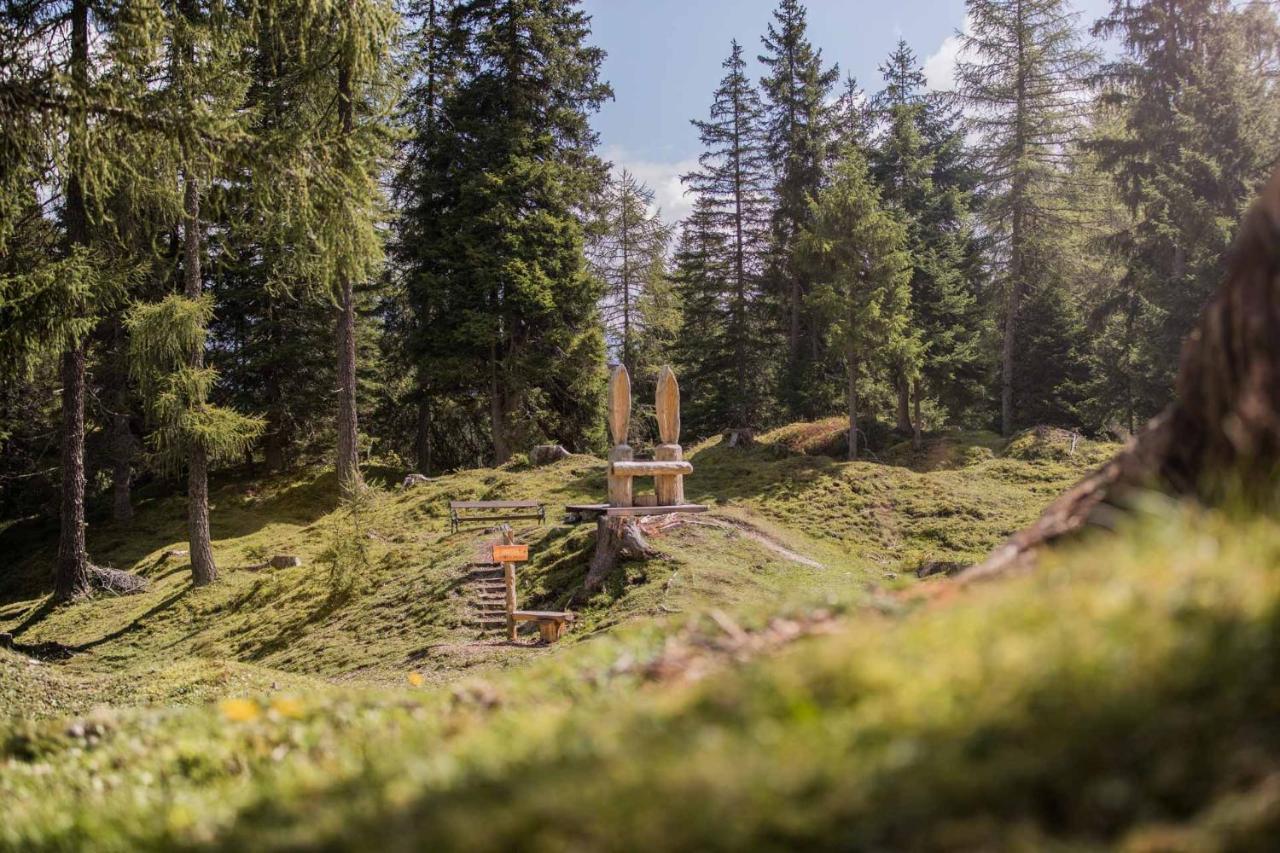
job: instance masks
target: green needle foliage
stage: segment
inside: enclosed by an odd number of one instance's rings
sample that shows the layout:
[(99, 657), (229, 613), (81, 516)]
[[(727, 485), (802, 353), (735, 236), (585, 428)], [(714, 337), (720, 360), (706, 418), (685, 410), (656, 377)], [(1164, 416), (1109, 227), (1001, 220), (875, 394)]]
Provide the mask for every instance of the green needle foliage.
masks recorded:
[(203, 448), (212, 463), (238, 459), (263, 431), (264, 421), (208, 402), (217, 380), (217, 371), (210, 367), (198, 367), (190, 365), (191, 350), (204, 346), (207, 328), (213, 313), (213, 300), (207, 295), (194, 300), (175, 293), (158, 303), (137, 305), (127, 315), (132, 373), (144, 397), (153, 426), (149, 441), (155, 466), (165, 473), (176, 473), (185, 464), (193, 447)]
[(857, 459), (859, 438), (858, 416), (861, 386), (867, 373), (877, 371), (899, 372), (903, 363), (917, 356), (918, 342), (910, 327), (911, 271), (906, 230), (891, 211), (885, 211), (863, 155), (855, 149), (848, 149), (831, 182), (811, 204), (813, 225), (801, 235), (801, 248), (815, 283), (813, 305), (829, 319), (833, 344), (845, 357), (849, 427), (848, 458)]

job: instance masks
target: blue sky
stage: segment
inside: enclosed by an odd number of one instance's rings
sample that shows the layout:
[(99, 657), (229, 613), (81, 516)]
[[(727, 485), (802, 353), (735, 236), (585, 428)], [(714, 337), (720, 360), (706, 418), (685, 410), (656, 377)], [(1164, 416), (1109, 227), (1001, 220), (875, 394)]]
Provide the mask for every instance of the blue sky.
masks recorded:
[[(667, 219), (682, 217), (688, 208), (676, 176), (690, 169), (699, 152), (696, 132), (688, 120), (705, 116), (715, 86), (724, 73), (721, 65), (735, 36), (744, 46), (758, 78), (760, 71), (754, 60), (777, 0), (584, 0), (584, 7), (593, 17), (593, 41), (609, 53), (602, 71), (614, 88), (615, 98), (592, 119), (601, 136), (603, 156), (630, 169), (655, 190)], [(932, 85), (947, 89), (958, 43), (954, 33), (964, 25), (964, 0), (808, 0), (810, 35), (828, 62), (838, 62), (843, 72), (852, 72), (867, 89), (879, 88), (878, 67), (900, 37), (905, 39), (919, 56)], [(1085, 27), (1110, 6), (1109, 0), (1075, 0)]]

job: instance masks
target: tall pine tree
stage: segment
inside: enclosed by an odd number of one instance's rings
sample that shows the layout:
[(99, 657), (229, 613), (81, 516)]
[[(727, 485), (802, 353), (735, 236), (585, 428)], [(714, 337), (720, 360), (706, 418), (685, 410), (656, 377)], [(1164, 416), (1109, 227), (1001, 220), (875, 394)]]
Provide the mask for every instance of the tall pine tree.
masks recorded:
[[(712, 261), (723, 274), (703, 283), (723, 282), (723, 290), (715, 300), (705, 300), (709, 318), (721, 325), (716, 334), (699, 343), (708, 350), (699, 361), (709, 369), (700, 378), (703, 383), (724, 385), (726, 392), (725, 408), (717, 413), (722, 426), (753, 427), (765, 416), (772, 376), (768, 356), (768, 314), (763, 305), (761, 287), (767, 256), (770, 182), (760, 96), (747, 74), (741, 45), (734, 41), (724, 67), (727, 72), (714, 94), (708, 120), (695, 120), (704, 149), (699, 159), (700, 169), (681, 178), (697, 196), (699, 208), (698, 228), (717, 233), (723, 240), (703, 239), (696, 241), (723, 254)], [(688, 341), (689, 348), (700, 342)]]
[(421, 237), (405, 257), (407, 298), (417, 317), (414, 327), (418, 356), (430, 365), (433, 397), (463, 399), (484, 395), (488, 409), (488, 430), (495, 462), (506, 462), (518, 446), (549, 437), (584, 450), (601, 438), (604, 345), (596, 314), (600, 287), (585, 266), (581, 213), (598, 192), (606, 174), (603, 162), (593, 153), (597, 140), (587, 118), (612, 92), (598, 77), (603, 52), (587, 43), (589, 20), (575, 0), (476, 0), (464, 6), (454, 27), (463, 43), (454, 46), (460, 65), (456, 84), (445, 92), (430, 161), (440, 182), (424, 173), (407, 189), (412, 217), (429, 213), (435, 221), (408, 224)]
[(832, 111), (829, 100), (840, 73), (837, 66), (825, 66), (820, 50), (815, 49), (807, 34), (807, 10), (798, 0), (781, 0), (762, 40), (764, 52), (759, 58), (767, 71), (761, 83), (764, 104), (763, 125), (769, 162), (775, 177), (773, 185), (774, 205), (770, 222), (771, 244), (765, 281), (773, 301), (781, 310), (780, 323), (786, 335), (786, 365), (780, 376), (780, 398), (792, 416), (815, 417), (822, 408), (821, 395), (811, 395), (813, 373), (819, 369), (820, 355), (816, 345), (823, 334), (815, 325), (816, 315), (807, 309), (810, 288), (801, 265), (794, 258), (797, 235), (809, 222), (809, 200), (820, 189), (832, 145)]
[(910, 347), (910, 260), (907, 254), (905, 229), (893, 214), (881, 207), (880, 197), (861, 152), (849, 148), (829, 183), (812, 204), (812, 224), (801, 237), (802, 256), (816, 282), (814, 302), (830, 318), (832, 338), (845, 357), (847, 410), (849, 426), (848, 459), (858, 458), (860, 390), (867, 374), (874, 370), (898, 370), (902, 351)]
[(1155, 415), (1171, 395), (1181, 342), (1216, 283), (1244, 204), (1265, 180), (1280, 151), (1280, 109), (1277, 105), (1277, 47), (1280, 35), (1275, 12), (1261, 4), (1238, 9), (1226, 0), (1146, 0), (1114, 3), (1109, 14), (1097, 23), (1095, 32), (1118, 40), (1124, 53), (1101, 69), (1102, 102), (1118, 120), (1102, 125), (1092, 145), (1102, 169), (1110, 173), (1132, 218), (1113, 238), (1129, 261), (1123, 283), (1127, 298), (1100, 306), (1124, 330), (1122, 376), (1116, 384), (1131, 421)]
[(1033, 244), (1067, 221), (1060, 204), (1062, 186), (1069, 174), (1064, 166), (1087, 106), (1083, 87), (1095, 59), (1081, 43), (1074, 14), (1066, 0), (969, 0), (967, 7), (969, 26), (962, 43), (962, 59), (957, 65), (958, 90), (968, 108), (985, 198), (983, 214), (997, 250), (998, 280), (1004, 289), (1000, 362), (1001, 431), (1008, 436), (1021, 420), (1013, 402), (1020, 306), (1042, 271), (1033, 265)]

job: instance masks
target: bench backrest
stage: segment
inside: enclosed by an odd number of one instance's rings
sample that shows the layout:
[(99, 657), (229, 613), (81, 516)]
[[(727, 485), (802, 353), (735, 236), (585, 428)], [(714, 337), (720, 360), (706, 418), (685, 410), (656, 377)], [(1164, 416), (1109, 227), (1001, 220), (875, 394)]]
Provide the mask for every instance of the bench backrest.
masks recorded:
[(450, 508), (455, 510), (460, 509), (480, 509), (537, 508), (542, 505), (537, 501), (450, 501)]

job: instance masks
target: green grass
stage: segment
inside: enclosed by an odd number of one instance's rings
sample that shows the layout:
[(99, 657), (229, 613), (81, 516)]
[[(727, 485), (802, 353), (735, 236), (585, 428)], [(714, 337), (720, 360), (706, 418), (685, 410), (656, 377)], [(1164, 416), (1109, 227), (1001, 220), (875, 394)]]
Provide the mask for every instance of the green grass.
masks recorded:
[[(593, 541), (590, 526), (519, 527), (533, 559), (519, 571), (522, 604), (576, 609), (581, 621), (556, 647), (504, 643), (469, 626), (461, 577), (483, 534), (449, 534), (445, 509), (449, 498), (537, 498), (555, 504), (599, 499), (604, 463), (578, 456), (548, 467), (466, 471), (403, 492), (378, 479), (359, 512), (333, 506), (329, 475), (261, 483), (225, 482), (215, 490), (214, 531), (223, 580), (209, 589), (191, 590), (184, 565), (160, 555), (182, 544), (181, 500), (157, 497), (141, 507), (135, 528), (92, 527), (91, 553), (153, 580), (147, 594), (48, 608), (39, 589), (54, 543), (21, 524), (0, 533), (0, 542), (25, 542), (23, 560), (5, 567), (0, 626), (28, 648), (60, 642), (69, 658), (39, 662), (0, 650), (0, 846), (117, 849), (302, 847), (483, 849), (786, 848), (940, 849), (1045, 848), (1221, 849), (1244, 845), (1280, 820), (1280, 767), (1276, 763), (1280, 523), (1164, 510), (1120, 537), (1058, 556), (1038, 574), (942, 596), (901, 595), (922, 560), (976, 560), (1113, 449), (1052, 432), (1022, 436), (1007, 448), (990, 434), (949, 434), (888, 449), (877, 461), (846, 463), (801, 452), (792, 427), (743, 451), (711, 442), (694, 449), (688, 496), (713, 504), (711, 514), (652, 538), (658, 557), (625, 565), (593, 596), (581, 590)], [(303, 556), (301, 568), (261, 572), (240, 568), (279, 551)]]

